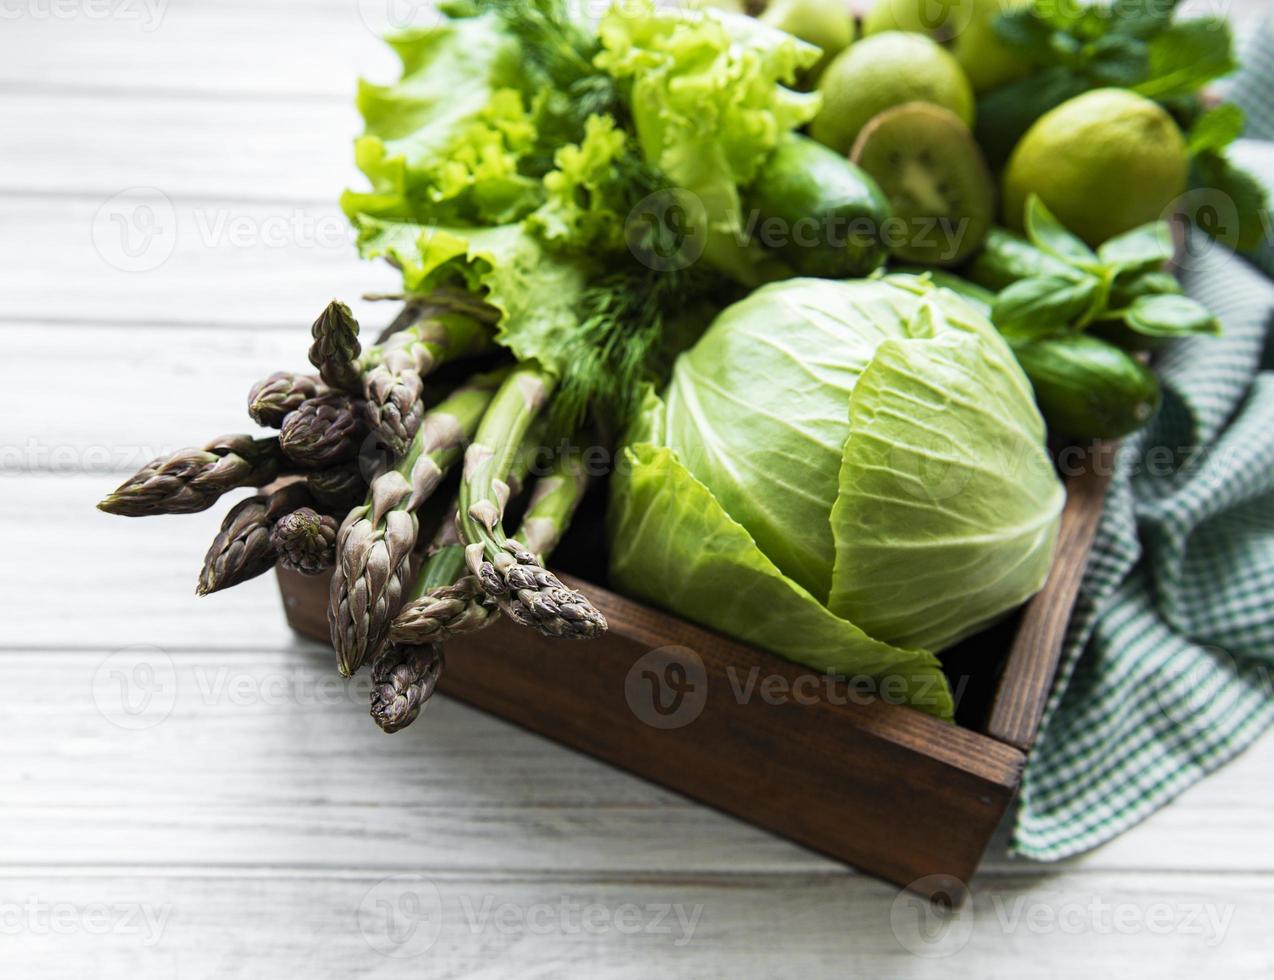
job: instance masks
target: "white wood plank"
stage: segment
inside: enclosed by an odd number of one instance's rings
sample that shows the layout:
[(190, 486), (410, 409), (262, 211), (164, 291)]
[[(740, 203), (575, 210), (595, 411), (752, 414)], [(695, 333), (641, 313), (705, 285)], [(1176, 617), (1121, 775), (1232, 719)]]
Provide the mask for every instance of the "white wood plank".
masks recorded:
[[(259, 3), (237, 0), (209, 3), (196, 0), (118, 0), (106, 5), (106, 16), (92, 16), (88, 2), (67, 3), (54, 0), (7, 7), (0, 45), (0, 88), (20, 91), (29, 88), (46, 91), (163, 93), (188, 99), (216, 95), (246, 98), (264, 94), (352, 101), (355, 80), (361, 72), (383, 80), (393, 76), (397, 61), (372, 28), (384, 24), (390, 0), (271, 0)], [(409, 13), (415, 6), (402, 3), (399, 8)]]
[[(247, 393), (255, 382), (279, 370), (308, 371), (309, 321), (319, 313), (319, 307), (302, 310), (286, 326), (234, 329), (193, 326), (178, 331), (170, 327), (81, 324), (0, 325), (0, 345), (9, 354), (0, 365), (0, 390), (7, 405), (34, 404), (45, 397), (46, 385), (30, 366), (56, 364), (59, 390), (75, 392), (77, 410), (42, 413), (12, 411), (0, 413), (0, 471), (102, 472), (126, 475), (158, 456), (230, 431), (257, 431), (246, 411)], [(398, 310), (396, 303), (354, 304), (371, 340)], [(91, 404), (92, 412), (77, 409)]]
[(336, 187), (331, 205), (238, 203), (131, 192), (120, 198), (76, 198), (0, 195), (0, 286), (7, 300), (0, 319), (9, 322), (73, 321), (131, 326), (138, 323), (246, 325), (308, 323), (332, 296), (348, 298), (401, 288), (401, 280), (387, 264), (361, 262), (352, 244), (352, 233), (335, 203)]
[(129, 187), (152, 186), (172, 196), (262, 201), (277, 204), (292, 202), (331, 204), (346, 186), (365, 186), (353, 162), (353, 141), (363, 127), (352, 99), (311, 101), (285, 96), (246, 100), (173, 98), (164, 94), (108, 99), (92, 93), (78, 94), (17, 92), (0, 97), (0, 131), (5, 132), (8, 145), (21, 150), (10, 154), (0, 175), (0, 188), (7, 192), (41, 193), (106, 199)]
[[(115, 520), (90, 509), (100, 476), (11, 476), (0, 478), (0, 532), (19, 556), (51, 552), (77, 558), (31, 581), (19, 562), (0, 564), (0, 594), (20, 595), (0, 636), (0, 741), (9, 748), (0, 762), (0, 798), (23, 833), (0, 845), (0, 862), (20, 860), (34, 840), (47, 860), (126, 863), (180, 860), (242, 865), (271, 860), (290, 865), (375, 863), (382, 844), (423, 863), (452, 867), (604, 867), (726, 871), (782, 868), (827, 871), (828, 862), (444, 699), (411, 731), (391, 739), (380, 734), (366, 716), (366, 679), (349, 688), (335, 679), (327, 652), (288, 633), (269, 577), (206, 600), (195, 600), (188, 585), (215, 520), (208, 515), (147, 521)], [(1274, 869), (1274, 851), (1252, 846), (1265, 832), (1274, 802), (1274, 738), (1195, 789), (1136, 833), (1073, 863), (1077, 869)], [(119, 678), (160, 679), (158, 724), (138, 731), (127, 729)], [(46, 689), (53, 677), (59, 693), (56, 717), (31, 692)], [(136, 673), (125, 652), (140, 646), (153, 673)], [(29, 520), (36, 508), (62, 516), (53, 526)], [(1021, 868), (994, 852), (987, 872)]]
[[(183, 96), (221, 94), (242, 98), (269, 93), (350, 101), (355, 77), (362, 73), (383, 80), (393, 76), (394, 60), (373, 29), (388, 24), (388, 13), (400, 19), (427, 16), (426, 3), (400, 0), (325, 0), (316, 4), (293, 0), (199, 2), (195, 0), (117, 0), (108, 6), (117, 16), (87, 16), (88, 0), (69, 4), (70, 15), (43, 15), (51, 3), (32, 1), (5, 19), (0, 62), (0, 87), (18, 91), (33, 86), (48, 91), (126, 90), (147, 93), (158, 89)], [(1235, 23), (1239, 41), (1250, 37), (1259, 21), (1269, 15), (1265, 0), (1229, 0), (1220, 8), (1214, 0), (1187, 0), (1182, 9), (1191, 15), (1228, 15)], [(163, 8), (157, 18), (148, 14), (146, 3)]]
[(1263, 976), (1269, 969), (1268, 926), (1274, 895), (1269, 879), (1253, 876), (1093, 876), (1080, 879), (1027, 876), (978, 891), (968, 909), (949, 918), (920, 919), (926, 912), (887, 886), (855, 877), (592, 880), (510, 876), (459, 877), (422, 868), (406, 877), (253, 874), (191, 875), (175, 868), (172, 874), (126, 876), (73, 870), (57, 877), (17, 872), (0, 878), (0, 906), (9, 914), (4, 965), (23, 978), (62, 977), (65, 963), (94, 964), (94, 975), (194, 978), (251, 975), (482, 977), (763, 978), (782, 976), (1025, 978), (1068, 976)]

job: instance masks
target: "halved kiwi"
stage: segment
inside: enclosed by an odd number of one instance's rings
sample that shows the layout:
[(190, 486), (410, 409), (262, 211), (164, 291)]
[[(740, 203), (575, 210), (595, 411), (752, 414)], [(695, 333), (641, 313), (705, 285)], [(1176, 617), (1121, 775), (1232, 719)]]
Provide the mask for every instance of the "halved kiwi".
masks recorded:
[(886, 237), (892, 254), (905, 261), (937, 266), (956, 266), (979, 248), (992, 224), (995, 212), (995, 188), (989, 169), (978, 146), (965, 123), (951, 111), (931, 103), (911, 102), (890, 109), (874, 117), (860, 133), (851, 152), (851, 160), (875, 179), (889, 200), (894, 219)]

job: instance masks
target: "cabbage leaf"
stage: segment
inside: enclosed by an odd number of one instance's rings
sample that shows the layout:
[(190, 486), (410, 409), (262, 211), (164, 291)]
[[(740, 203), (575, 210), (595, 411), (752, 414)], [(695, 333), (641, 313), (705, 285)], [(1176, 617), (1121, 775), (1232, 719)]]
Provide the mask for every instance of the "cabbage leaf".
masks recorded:
[(819, 669), (882, 678), (938, 667), (934, 655), (1018, 606), (1042, 586), (1050, 567), (1065, 494), (1045, 449), (1045, 427), (1012, 352), (985, 316), (958, 296), (920, 277), (856, 281), (794, 280), (765, 287), (721, 314), (696, 346), (678, 359), (665, 401), (651, 397), (640, 423), (630, 431), (612, 499), (612, 574), (619, 587), (737, 637)]
[(904, 649), (875, 640), (853, 624), (834, 615), (768, 560), (744, 527), (732, 520), (707, 488), (692, 476), (658, 435), (665, 406), (652, 392), (612, 481), (609, 533), (612, 543), (612, 580), (627, 594), (686, 615), (707, 626), (825, 672), (880, 681), (882, 696), (892, 697), (948, 721), (955, 710), (949, 686), (936, 657), (924, 651)]
[(940, 651), (981, 629), (1040, 590), (1048, 573), (1064, 495), (1044, 447), (1045, 427), (1034, 404), (1029, 384), (1005, 343), (987, 333), (988, 322), (948, 294), (941, 309), (928, 303), (920, 314), (932, 337), (883, 342), (853, 389), (837, 499), (830, 516), (837, 554), (828, 607), (872, 634), (900, 644)]

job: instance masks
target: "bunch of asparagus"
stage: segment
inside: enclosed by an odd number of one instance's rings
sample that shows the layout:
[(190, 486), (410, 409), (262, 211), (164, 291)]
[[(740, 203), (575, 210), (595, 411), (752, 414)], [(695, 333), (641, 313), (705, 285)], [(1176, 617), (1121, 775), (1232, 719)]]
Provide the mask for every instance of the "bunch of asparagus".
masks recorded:
[[(448, 638), (483, 628), (501, 616), (550, 636), (587, 640), (606, 630), (606, 621), (583, 594), (566, 587), (543, 565), (570, 521), (587, 485), (577, 458), (559, 453), (530, 489), (523, 522), (513, 539), (503, 529), (507, 506), (519, 494), (531, 468), (555, 378), (535, 364), (500, 365), (474, 374), (437, 398), (426, 384), (442, 366), (493, 355), (494, 310), (465, 294), (437, 293), (427, 301), (410, 303), (374, 346), (362, 349), (359, 325), (346, 305), (333, 300), (314, 323), (309, 358), (317, 374), (277, 373), (251, 388), (248, 414), (275, 436), (232, 435), (152, 461), (98, 505), (105, 512), (131, 517), (202, 512), (237, 487), (266, 488), (231, 508), (205, 557), (196, 592), (202, 596), (240, 584), (278, 565), (309, 576), (333, 570), (328, 617), (339, 670), (350, 678), (366, 663), (372, 665), (371, 715), (385, 732), (399, 731), (415, 719), (437, 684), (443, 666), (442, 645)], [(434, 533), (422, 533), (430, 502), (455, 468), (461, 468), (456, 495)]]

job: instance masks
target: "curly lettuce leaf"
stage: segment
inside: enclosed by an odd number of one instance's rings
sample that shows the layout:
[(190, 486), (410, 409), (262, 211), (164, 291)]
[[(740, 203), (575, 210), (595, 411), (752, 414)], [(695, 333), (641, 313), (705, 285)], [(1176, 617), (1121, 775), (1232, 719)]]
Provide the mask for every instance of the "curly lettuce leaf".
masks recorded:
[(1045, 429), (1026, 379), (1011, 352), (986, 319), (943, 290), (929, 295), (911, 327), (912, 338), (882, 342), (854, 387), (849, 404), (849, 427), (831, 520), (836, 556), (828, 607), (875, 636), (903, 645), (939, 651), (982, 629), (1041, 589), (1050, 569), (1065, 494), (1044, 449)]
[(708, 489), (688, 472), (671, 449), (658, 443), (664, 405), (651, 393), (613, 480), (609, 523), (612, 579), (624, 592), (815, 669), (854, 678), (876, 678), (882, 691), (934, 716), (950, 720), (954, 712), (951, 691), (937, 659), (925, 651), (899, 648), (873, 639), (855, 625), (832, 614), (807, 591), (786, 576), (763, 554), (745, 528), (728, 515)]
[(587, 120), (584, 138), (580, 143), (563, 146), (555, 153), (555, 169), (544, 177), (545, 203), (527, 219), (528, 227), (537, 234), (553, 249), (578, 253), (592, 250), (613, 251), (624, 247), (624, 219), (622, 190), (619, 186), (619, 162), (629, 138), (609, 116), (594, 115)]
[(784, 135), (811, 120), (820, 106), (820, 96), (787, 89), (800, 69), (812, 66), (821, 56), (819, 49), (752, 19), (711, 10), (659, 10), (649, 3), (631, 1), (614, 5), (597, 27), (603, 48), (596, 61), (599, 67), (630, 85), (629, 105), (644, 158), (679, 188), (696, 195), (703, 206), (707, 225), (705, 257), (722, 271), (749, 285), (765, 279), (761, 253), (747, 245), (738, 190), (750, 184)]
[(388, 87), (360, 81), (357, 105), (365, 120), (365, 132), (355, 143), (356, 162), (371, 183), (371, 192), (345, 191), (341, 205), (349, 216), (361, 215), (426, 224), (486, 223), (503, 224), (518, 220), (540, 205), (544, 194), (540, 182), (519, 172), (520, 160), (534, 149), (537, 133), (533, 112), (524, 102), (520, 53), (517, 44), (500, 29), (497, 19), (491, 15), (440, 23), (437, 27), (410, 31), (387, 39), (402, 61), (402, 78)]
[(481, 296), (500, 313), (496, 339), (522, 360), (537, 360), (550, 370), (560, 373), (564, 339), (573, 335), (578, 325), (577, 303), (592, 270), (586, 263), (549, 256), (542, 242), (520, 223), (480, 228), (429, 226), (379, 220), (364, 215), (357, 218), (359, 253), (366, 259), (386, 259), (401, 270), (406, 293), (420, 296), (445, 287), (460, 287)]

